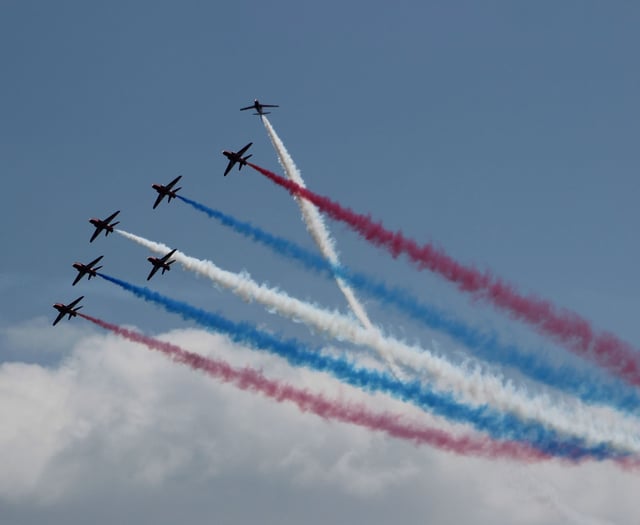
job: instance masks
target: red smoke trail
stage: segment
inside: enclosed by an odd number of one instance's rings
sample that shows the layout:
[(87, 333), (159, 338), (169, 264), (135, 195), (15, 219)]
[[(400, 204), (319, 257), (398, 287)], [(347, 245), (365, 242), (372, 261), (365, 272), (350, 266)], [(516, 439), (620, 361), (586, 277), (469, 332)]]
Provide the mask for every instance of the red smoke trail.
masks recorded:
[(349, 403), (327, 399), (326, 397), (264, 377), (261, 372), (250, 368), (235, 368), (223, 361), (204, 357), (167, 342), (160, 341), (144, 335), (78, 312), (78, 315), (133, 342), (140, 343), (151, 349), (160, 351), (175, 361), (205, 372), (212, 377), (231, 383), (242, 390), (258, 392), (279, 402), (286, 401), (294, 402), (302, 412), (311, 412), (324, 418), (350, 423), (373, 430), (382, 431), (393, 437), (412, 441), (416, 444), (426, 444), (461, 455), (472, 455), (493, 458), (500, 457), (529, 462), (548, 460), (550, 456), (520, 443), (505, 441), (493, 441), (486, 438), (464, 437), (456, 437), (439, 430), (401, 421), (399, 416), (388, 413), (377, 413), (369, 410), (363, 404)]
[(317, 194), (293, 182), (252, 163), (247, 164), (293, 194), (300, 196), (311, 202), (334, 219), (343, 222), (371, 243), (386, 248), (394, 258), (403, 253), (421, 269), (426, 268), (452, 282), (461, 290), (487, 300), (499, 308), (505, 310), (513, 317), (531, 324), (540, 332), (562, 344), (575, 353), (591, 360), (634, 385), (640, 385), (640, 355), (632, 346), (608, 332), (595, 333), (589, 322), (575, 313), (564, 309), (559, 310), (549, 302), (530, 296), (525, 297), (516, 291), (513, 286), (487, 273), (483, 273), (473, 267), (460, 264), (443, 251), (430, 244), (419, 245), (414, 241), (405, 237), (400, 231), (392, 232), (379, 223), (374, 222), (370, 216), (356, 213), (328, 198)]

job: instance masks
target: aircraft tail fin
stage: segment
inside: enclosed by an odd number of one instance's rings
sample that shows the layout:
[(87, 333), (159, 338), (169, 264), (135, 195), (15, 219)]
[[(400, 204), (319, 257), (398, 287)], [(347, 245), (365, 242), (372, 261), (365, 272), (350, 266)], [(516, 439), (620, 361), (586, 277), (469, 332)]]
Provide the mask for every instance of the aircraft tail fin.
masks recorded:
[(177, 192), (182, 188), (180, 187), (178, 187), (170, 193), (168, 194), (167, 198), (167, 202), (169, 202), (174, 198), (176, 198), (177, 194), (176, 196)]
[(105, 229), (105, 236), (107, 236), (114, 231), (114, 227), (120, 223), (121, 222), (117, 221), (116, 222), (109, 224)]
[(83, 308), (83, 306), (79, 306), (69, 312), (68, 314), (68, 318), (69, 320), (77, 315), (77, 311), (82, 308)]
[(242, 167), (242, 166), (246, 165), (247, 162), (249, 158), (250, 158), (254, 155), (251, 154), (242, 158), (242, 162), (239, 162), (239, 171)]

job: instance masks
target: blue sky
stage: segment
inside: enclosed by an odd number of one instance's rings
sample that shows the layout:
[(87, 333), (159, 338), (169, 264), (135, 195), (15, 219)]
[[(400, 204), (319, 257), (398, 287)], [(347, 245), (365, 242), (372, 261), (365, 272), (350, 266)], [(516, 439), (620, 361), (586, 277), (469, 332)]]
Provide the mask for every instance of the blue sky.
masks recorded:
[[(72, 351), (48, 325), (53, 317), (52, 303), (85, 295), (86, 312), (156, 334), (190, 325), (139, 302), (103, 282), (84, 282), (71, 289), (74, 260), (88, 261), (104, 253), (105, 271), (140, 285), (148, 274), (147, 252), (116, 236), (87, 243), (92, 231), (87, 219), (121, 209), (122, 228), (214, 261), (227, 270), (244, 270), (301, 298), (346, 311), (345, 302), (336, 287), (225, 230), (177, 201), (152, 210), (154, 182), (167, 182), (182, 173), (183, 194), (314, 249), (291, 197), (249, 169), (222, 178), (225, 161), (219, 151), (254, 141), (252, 161), (280, 173), (275, 155), (259, 119), (237, 110), (255, 99), (280, 105), (270, 119), (311, 187), (416, 238), (433, 241), (461, 260), (491, 270), (530, 291), (576, 311), (632, 343), (640, 342), (637, 227), (639, 186), (640, 78), (637, 61), (639, 7), (631, 3), (573, 2), (402, 2), (398, 3), (302, 2), (6, 2), (0, 18), (0, 148), (4, 195), (0, 216), (4, 253), (0, 274), (2, 296), (0, 361), (37, 363), (49, 370)], [(482, 305), (473, 305), (440, 281), (365, 244), (342, 225), (329, 223), (344, 262), (402, 286), (480, 326), (498, 326), (506, 337), (551, 351), (555, 348)], [(180, 270), (153, 281), (154, 288), (240, 320), (250, 320), (283, 333), (308, 337), (307, 330), (218, 291)], [(446, 352), (455, 350), (446, 341), (363, 298), (377, 324), (410, 340), (439, 341)], [(473, 491), (489, 523), (504, 507)], [(624, 522), (626, 517), (607, 507), (593, 508), (583, 502), (583, 511)], [(17, 507), (14, 523), (26, 523), (38, 513), (25, 504)], [(342, 516), (358, 516), (359, 504), (342, 494), (330, 494), (350, 509)], [(410, 521), (428, 516), (418, 502), (407, 495)], [(72, 496), (62, 500), (61, 521), (79, 509)], [(572, 482), (562, 480), (559, 499), (575, 503)], [(250, 470), (244, 482), (267, 488), (260, 474)], [(384, 501), (393, 502), (399, 485), (383, 490)], [(14, 337), (36, 326), (40, 337)], [(77, 319), (63, 330), (86, 330)], [(557, 474), (569, 480), (581, 478), (578, 471)], [(295, 490), (284, 479), (277, 488), (285, 493)], [(48, 339), (57, 352), (41, 349)], [(388, 445), (383, 450), (396, 457), (398, 450)], [(302, 497), (315, 492), (303, 483)], [(392, 462), (381, 460), (380, 473)]]

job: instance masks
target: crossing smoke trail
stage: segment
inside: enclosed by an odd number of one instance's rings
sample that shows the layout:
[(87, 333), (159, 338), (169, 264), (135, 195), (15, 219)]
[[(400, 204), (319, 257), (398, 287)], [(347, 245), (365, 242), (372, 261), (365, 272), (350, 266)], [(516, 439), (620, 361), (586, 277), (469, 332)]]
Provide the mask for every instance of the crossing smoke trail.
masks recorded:
[(513, 286), (487, 273), (483, 273), (472, 267), (460, 264), (443, 251), (428, 243), (421, 246), (414, 241), (405, 237), (400, 231), (392, 232), (367, 216), (353, 212), (328, 198), (314, 193), (295, 183), (252, 163), (247, 164), (294, 195), (302, 196), (333, 218), (346, 224), (368, 241), (389, 251), (394, 258), (404, 254), (421, 269), (426, 268), (456, 284), (460, 290), (484, 299), (518, 319), (526, 322), (580, 356), (593, 360), (599, 365), (634, 385), (640, 386), (640, 354), (630, 345), (608, 332), (595, 333), (589, 322), (575, 313), (564, 309), (559, 311), (550, 302), (533, 297), (526, 297), (517, 292)]
[(399, 288), (391, 288), (383, 282), (344, 266), (333, 267), (323, 258), (286, 239), (267, 232), (250, 223), (241, 221), (229, 215), (179, 195), (177, 198), (248, 238), (264, 245), (276, 252), (303, 265), (307, 268), (330, 277), (337, 273), (355, 289), (373, 296), (386, 305), (390, 305), (429, 327), (443, 332), (473, 351), (476, 356), (489, 361), (516, 368), (525, 376), (578, 397), (585, 403), (607, 405), (627, 413), (638, 414), (640, 405), (640, 396), (634, 388), (611, 378), (585, 370), (578, 370), (568, 367), (556, 368), (534, 353), (527, 353), (515, 346), (501, 343), (496, 335), (483, 333), (420, 301), (407, 291)]
[(499, 413), (488, 406), (472, 407), (459, 403), (449, 395), (434, 392), (418, 381), (401, 382), (387, 373), (356, 366), (346, 359), (322, 354), (320, 349), (311, 349), (295, 339), (282, 340), (259, 330), (249, 323), (235, 323), (217, 314), (200, 309), (150, 290), (98, 272), (100, 277), (117, 285), (144, 300), (162, 306), (166, 311), (180, 315), (186, 320), (192, 320), (204, 327), (226, 335), (235, 342), (282, 357), (292, 366), (301, 366), (330, 374), (339, 380), (368, 392), (382, 392), (458, 423), (467, 423), (488, 434), (493, 439), (525, 442), (544, 453), (574, 461), (589, 458), (598, 460), (634, 458), (628, 451), (615, 449), (609, 443), (587, 444), (582, 438), (562, 435), (535, 421), (522, 421), (512, 414)]
[[(338, 265), (339, 261), (334, 242), (322, 217), (315, 206), (306, 200), (293, 195), (297, 202), (308, 230), (325, 258), (334, 266)], [(299, 170), (266, 116), (261, 115), (261, 118), (287, 177), (301, 187), (306, 187)], [(353, 291), (338, 275), (334, 275), (338, 285), (355, 315), (365, 328), (372, 328), (373, 326), (366, 313), (365, 309), (356, 297)]]
[[(186, 269), (208, 278), (218, 285), (229, 289), (246, 301), (258, 301), (269, 309), (292, 319), (297, 319), (333, 337), (358, 345), (373, 348), (384, 360), (391, 361), (391, 354), (400, 362), (418, 372), (427, 371), (430, 375), (429, 379), (439, 391), (454, 392), (466, 403), (477, 404), (490, 404), (499, 410), (513, 412), (520, 419), (534, 419), (561, 432), (580, 435), (590, 442), (608, 441), (615, 447), (629, 448), (640, 451), (640, 444), (634, 439), (640, 432), (637, 422), (630, 422), (618, 417), (605, 418), (602, 411), (589, 411), (577, 402), (570, 405), (555, 403), (546, 396), (532, 397), (510, 384), (506, 385), (498, 377), (456, 367), (444, 358), (436, 356), (425, 350), (385, 336), (377, 330), (368, 330), (339, 314), (327, 311), (293, 298), (282, 292), (257, 283), (246, 273), (238, 274), (222, 270), (210, 261), (193, 258), (179, 251), (175, 251), (172, 257)], [(121, 235), (159, 254), (167, 253), (171, 248), (163, 244), (148, 240), (122, 230), (115, 230)]]
[(188, 351), (170, 343), (161, 341), (78, 312), (81, 317), (130, 341), (142, 344), (150, 349), (159, 351), (174, 361), (204, 372), (208, 375), (224, 382), (231, 383), (239, 389), (259, 393), (278, 402), (288, 401), (293, 403), (303, 412), (311, 412), (325, 419), (331, 419), (360, 426), (371, 430), (384, 432), (392, 437), (410, 441), (418, 445), (428, 445), (460, 455), (470, 455), (491, 458), (505, 457), (509, 459), (530, 462), (545, 460), (550, 457), (528, 446), (510, 441), (493, 441), (486, 438), (467, 436), (456, 437), (440, 430), (413, 423), (402, 422), (399, 415), (386, 412), (373, 412), (363, 404), (332, 400), (324, 396), (274, 380), (266, 378), (262, 373), (249, 367), (235, 368), (225, 361), (204, 357)]
[[(382, 335), (377, 328), (367, 329), (336, 313), (332, 313), (316, 308), (308, 303), (300, 301), (268, 287), (259, 285), (250, 279), (249, 275), (240, 275), (220, 269), (213, 262), (193, 258), (179, 251), (175, 251), (171, 258), (178, 262), (186, 269), (208, 278), (219, 285), (231, 290), (246, 301), (257, 301), (266, 306), (275, 309), (281, 314), (293, 319), (298, 319), (336, 337), (352, 340), (357, 333), (361, 342), (356, 344), (373, 347), (387, 364), (397, 378), (401, 375), (393, 356), (393, 349), (386, 345), (369, 343), (374, 340), (378, 341), (382, 339)], [(167, 246), (121, 230), (114, 230), (120, 235), (159, 254), (166, 254), (172, 249)], [(411, 353), (411, 358), (418, 358), (416, 354)]]

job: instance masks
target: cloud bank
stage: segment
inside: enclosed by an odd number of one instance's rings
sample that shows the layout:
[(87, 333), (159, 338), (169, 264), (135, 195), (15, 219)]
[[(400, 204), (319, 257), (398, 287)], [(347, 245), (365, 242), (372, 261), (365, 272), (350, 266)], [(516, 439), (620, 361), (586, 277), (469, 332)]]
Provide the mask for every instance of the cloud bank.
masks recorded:
[[(181, 517), (192, 523), (202, 523), (217, 516), (233, 522), (259, 518), (267, 523), (346, 521), (366, 518), (376, 524), (392, 519), (387, 507), (403, 505), (403, 519), (410, 524), (444, 519), (478, 523), (555, 523), (588, 515), (594, 524), (632, 515), (631, 502), (640, 485), (636, 476), (604, 464), (573, 467), (556, 464), (524, 467), (503, 461), (458, 458), (453, 455), (412, 445), (344, 424), (330, 422), (219, 383), (141, 347), (101, 333), (78, 336), (71, 352), (55, 367), (7, 361), (0, 366), (0, 465), (0, 516), (13, 523), (62, 522), (85, 507), (104, 511), (103, 523), (140, 514), (159, 523), (175, 522), (175, 508), (182, 508)], [(368, 396), (319, 374), (290, 368), (277, 358), (252, 352), (221, 337), (197, 330), (173, 331), (161, 337), (191, 350), (242, 365), (262, 367), (281, 378), (339, 396), (365, 400), (377, 408), (387, 408), (428, 419), (423, 413), (383, 396)], [(323, 507), (322, 515), (306, 510)]]

